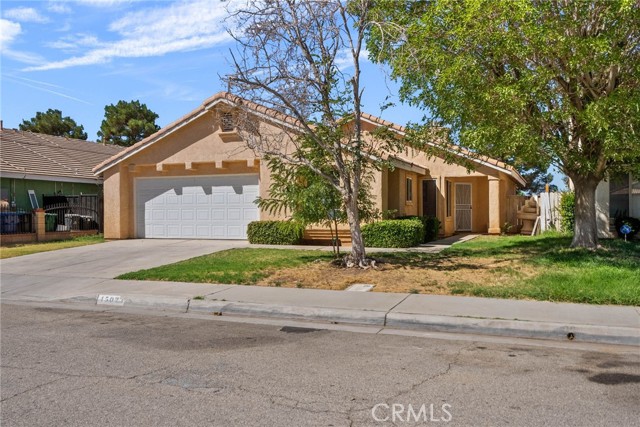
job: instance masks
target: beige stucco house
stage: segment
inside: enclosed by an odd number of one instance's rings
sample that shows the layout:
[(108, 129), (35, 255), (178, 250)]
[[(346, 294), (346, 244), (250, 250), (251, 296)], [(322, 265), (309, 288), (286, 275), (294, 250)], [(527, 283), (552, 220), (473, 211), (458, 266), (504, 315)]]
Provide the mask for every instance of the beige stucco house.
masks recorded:
[[(282, 126), (291, 126), (295, 121), (275, 111), (223, 92), (206, 100), (201, 106), (142, 141), (126, 149), (95, 167), (94, 174), (103, 176), (105, 207), (104, 223), (105, 237), (109, 239), (150, 238), (245, 239), (247, 223), (259, 219), (273, 219), (267, 212), (261, 212), (254, 202), (257, 196), (267, 197), (271, 180), (268, 166), (247, 146), (233, 126), (233, 114), (240, 110), (251, 115), (265, 132), (281, 132)], [(408, 148), (403, 152), (392, 156), (393, 170), (376, 171), (374, 175), (373, 193), (377, 209), (381, 211), (394, 210), (400, 215), (436, 215), (443, 225), (441, 231), (445, 236), (460, 232), (498, 233), (507, 216), (506, 200), (524, 180), (513, 168), (490, 158), (478, 159), (458, 151), (454, 154), (474, 166), (474, 171)], [(402, 136), (405, 128), (366, 114), (362, 117), (364, 131), (373, 131), (376, 127), (385, 126)]]

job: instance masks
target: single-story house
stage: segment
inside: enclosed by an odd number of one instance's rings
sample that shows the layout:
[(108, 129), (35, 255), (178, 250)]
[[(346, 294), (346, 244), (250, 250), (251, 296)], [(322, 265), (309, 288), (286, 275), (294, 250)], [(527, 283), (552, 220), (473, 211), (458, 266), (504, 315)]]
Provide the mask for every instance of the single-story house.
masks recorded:
[[(234, 114), (248, 114), (258, 122), (262, 132), (282, 132), (282, 126), (291, 126), (294, 121), (278, 112), (222, 91), (208, 99), (197, 108), (145, 139), (97, 165), (94, 169), (95, 175), (104, 177), (105, 212), (104, 225), (105, 237), (111, 239), (146, 238), (245, 239), (247, 223), (256, 220), (278, 219), (259, 209), (254, 202), (257, 196), (267, 197), (271, 181), (267, 164), (249, 148), (234, 126)], [(493, 159), (479, 159), (461, 152), (455, 152), (476, 167), (473, 171), (408, 148), (403, 152), (392, 155), (393, 170), (375, 171), (372, 188), (376, 208), (380, 211), (396, 210), (399, 215), (436, 215), (443, 224), (441, 231), (445, 235), (461, 232), (498, 233), (507, 216), (506, 197), (516, 193), (517, 186), (525, 184), (523, 178), (511, 167)], [(366, 114), (362, 117), (364, 130), (370, 132), (382, 125), (403, 136), (405, 128)]]
[(92, 169), (96, 164), (120, 152), (124, 147), (100, 144), (93, 142), (9, 129), (5, 129), (0, 126), (0, 195), (5, 207), (17, 210), (32, 211), (32, 204), (28, 193), (31, 189), (37, 198), (39, 207), (44, 207), (43, 195), (61, 195), (102, 194), (102, 178), (93, 174)]
[(640, 218), (640, 178), (634, 176), (630, 173), (624, 174), (613, 175), (599, 184), (596, 190), (597, 216), (598, 230), (599, 237), (615, 237), (614, 222), (616, 217), (621, 216), (627, 216), (636, 218)]

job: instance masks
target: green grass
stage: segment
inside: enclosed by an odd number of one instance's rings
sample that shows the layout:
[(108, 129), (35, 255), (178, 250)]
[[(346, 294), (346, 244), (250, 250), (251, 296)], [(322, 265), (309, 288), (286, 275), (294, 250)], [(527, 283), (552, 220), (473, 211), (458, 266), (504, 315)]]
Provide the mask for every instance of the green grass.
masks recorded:
[[(519, 236), (483, 236), (467, 242), (455, 245), (439, 254), (404, 252), (371, 255), (395, 267), (418, 272), (414, 277), (424, 281), (431, 270), (443, 272), (451, 279), (443, 285), (450, 294), (500, 298), (531, 299), (549, 301), (600, 304), (640, 305), (640, 243), (617, 240), (603, 240), (601, 249), (594, 251), (569, 248), (571, 237), (555, 233), (535, 237)], [(157, 280), (212, 283), (254, 284), (282, 269), (301, 266), (320, 259), (327, 266), (325, 278), (329, 279), (340, 272), (329, 266), (332, 255), (328, 252), (303, 250), (267, 249), (248, 248), (224, 251), (161, 267), (120, 275), (119, 279)], [(492, 274), (488, 277), (496, 277), (495, 283), (484, 283), (474, 275), (474, 271)], [(487, 267), (473, 258), (503, 260), (498, 267)], [(408, 292), (417, 292), (421, 282), (407, 283)], [(291, 276), (287, 281), (296, 282), (296, 277)], [(306, 283), (303, 287), (315, 287), (312, 283)], [(278, 280), (273, 286), (282, 286)], [(384, 282), (383, 270), (380, 280)], [(467, 276), (460, 277), (463, 270)]]
[(531, 237), (520, 236), (504, 237), (480, 237), (469, 242), (451, 247), (442, 254), (446, 256), (457, 256), (470, 258), (491, 256), (502, 259), (515, 259), (534, 268), (537, 273), (533, 278), (516, 280), (507, 286), (484, 286), (467, 282), (451, 284), (452, 293), (486, 297), (507, 298), (527, 298), (539, 300), (602, 304), (640, 305), (640, 244), (636, 242), (625, 242), (621, 240), (601, 240), (602, 248), (595, 251), (568, 248), (572, 238), (561, 234), (546, 234), (541, 236)]
[(232, 249), (194, 258), (180, 262), (155, 268), (128, 273), (118, 276), (117, 279), (140, 280), (153, 280), (210, 283), (243, 284), (254, 284), (279, 269), (290, 267), (296, 267), (319, 259), (328, 261), (333, 258), (331, 253), (322, 251), (274, 249), (248, 249)]
[(17, 244), (9, 246), (4, 246), (0, 247), (0, 259), (3, 259), (31, 254), (36, 253), (56, 250), (102, 243), (105, 241), (102, 235), (92, 235), (88, 236), (76, 237), (72, 239), (39, 243)]

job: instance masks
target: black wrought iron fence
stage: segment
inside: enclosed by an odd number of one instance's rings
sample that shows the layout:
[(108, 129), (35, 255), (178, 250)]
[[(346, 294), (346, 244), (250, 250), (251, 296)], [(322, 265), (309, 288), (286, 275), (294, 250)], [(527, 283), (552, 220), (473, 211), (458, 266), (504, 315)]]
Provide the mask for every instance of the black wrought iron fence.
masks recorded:
[[(82, 195), (43, 195), (43, 202), (45, 211), (52, 209), (60, 208), (63, 206), (72, 206), (76, 207), (76, 211), (82, 211), (86, 212), (91, 211), (97, 213), (97, 218), (93, 218), (98, 224), (100, 232), (102, 231), (103, 215), (103, 203), (102, 198), (98, 195), (84, 194)], [(56, 227), (61, 224), (62, 228), (67, 226), (64, 222), (58, 219), (59, 222), (56, 222)], [(51, 213), (57, 213), (52, 211)]]
[(45, 231), (75, 231), (100, 230), (100, 216), (97, 210), (86, 206), (63, 203), (64, 204), (50, 205), (45, 209)]
[(35, 233), (33, 213), (28, 211), (12, 209), (11, 208), (1, 207), (0, 210), (0, 234), (18, 234)]

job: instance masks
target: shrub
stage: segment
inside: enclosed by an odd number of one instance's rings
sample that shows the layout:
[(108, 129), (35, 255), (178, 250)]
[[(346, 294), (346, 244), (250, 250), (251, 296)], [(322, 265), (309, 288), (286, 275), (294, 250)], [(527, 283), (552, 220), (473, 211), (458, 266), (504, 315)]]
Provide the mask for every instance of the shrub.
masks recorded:
[(417, 246), (424, 241), (425, 230), (422, 221), (417, 219), (397, 220), (385, 220), (373, 223), (367, 224), (362, 227), (362, 233), (365, 245), (369, 247), (398, 248)]
[(407, 220), (416, 219), (421, 221), (425, 229), (425, 233), (423, 238), (422, 243), (426, 243), (436, 239), (438, 235), (440, 224), (440, 222), (437, 217), (429, 216), (403, 216), (395, 219), (402, 220)]
[(291, 221), (255, 221), (248, 224), (247, 233), (249, 242), (255, 244), (265, 244), (284, 245), (299, 244), (302, 240), (304, 228), (301, 224)]
[(424, 223), (425, 227), (425, 238), (424, 243), (429, 242), (437, 239), (439, 231), (440, 226), (440, 222), (438, 218), (433, 216), (423, 217), (425, 219)]
[(622, 234), (620, 230), (622, 226), (626, 224), (631, 228), (631, 233), (627, 234), (627, 239), (632, 239), (640, 230), (640, 219), (627, 216), (617, 216), (614, 223), (616, 231), (619, 237), (624, 238), (624, 234)]
[(571, 192), (564, 192), (561, 197), (559, 206), (559, 210), (561, 226), (561, 231), (573, 233), (574, 232), (575, 216), (575, 193)]

